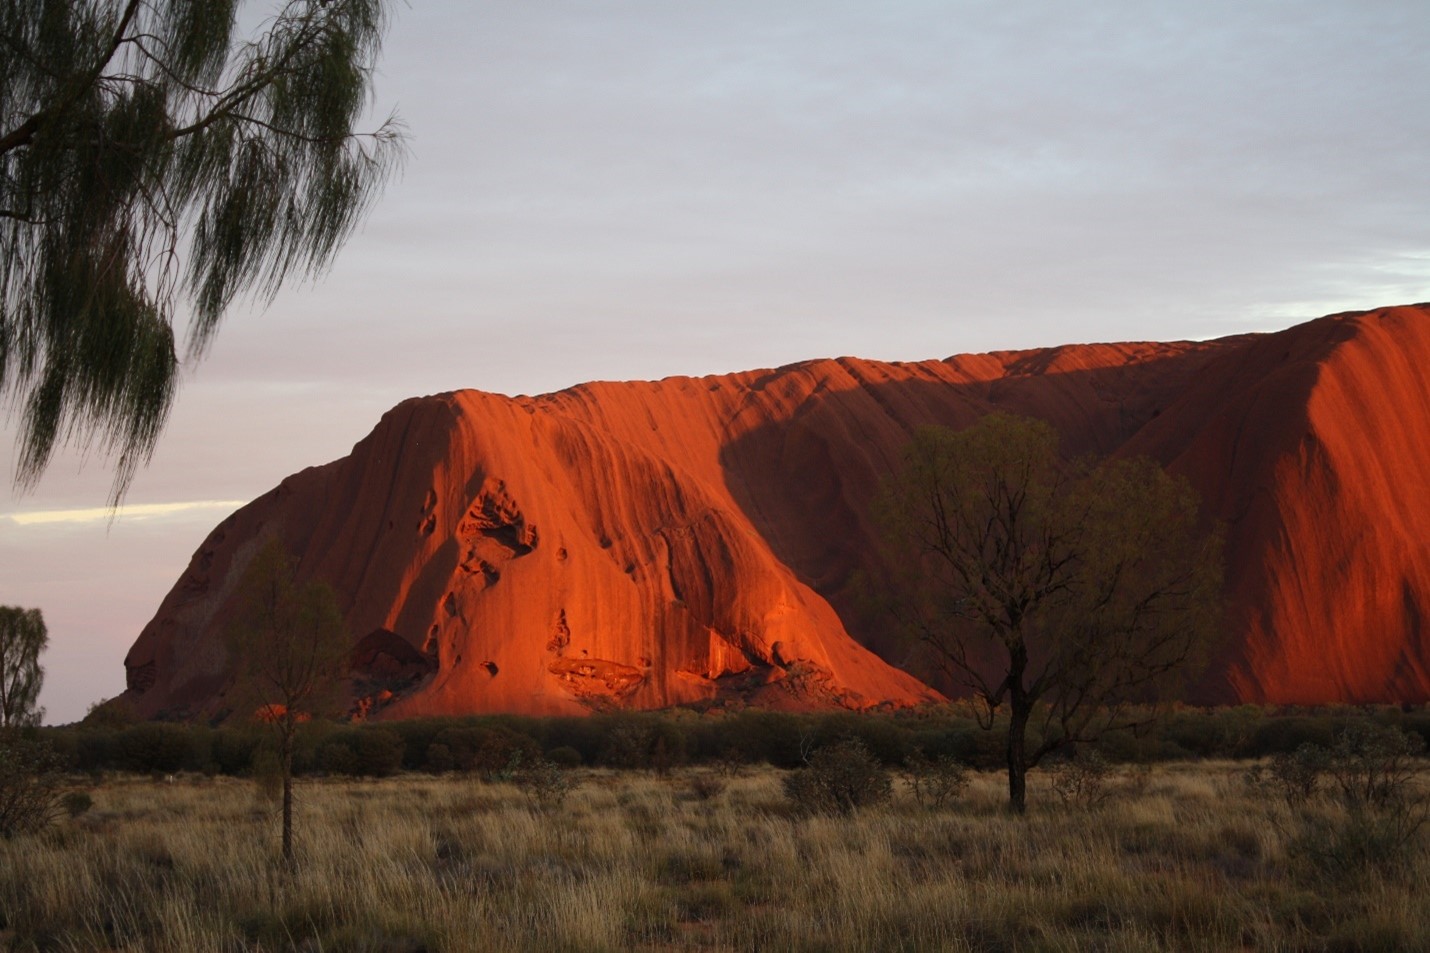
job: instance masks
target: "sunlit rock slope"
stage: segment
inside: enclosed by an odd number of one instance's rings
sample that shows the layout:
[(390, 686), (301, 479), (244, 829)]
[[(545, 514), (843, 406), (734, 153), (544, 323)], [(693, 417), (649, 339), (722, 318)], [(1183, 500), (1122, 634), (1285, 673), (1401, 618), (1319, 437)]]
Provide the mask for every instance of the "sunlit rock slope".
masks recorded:
[(347, 458), (295, 474), (216, 527), (127, 655), (128, 699), (145, 715), (206, 717), (225, 711), (232, 666), (222, 638), (237, 577), (264, 539), (276, 534), (300, 560), (300, 574), (333, 584), (354, 640), (354, 709), (383, 716), (485, 711), (547, 713), (720, 701), (791, 707), (908, 705), (936, 695), (899, 668), (909, 657), (884, 620), (859, 612), (852, 579), (861, 568), (877, 577), (881, 555), (869, 500), (914, 429), (929, 422), (959, 427), (994, 409), (1042, 417), (1058, 428), (1067, 454), (1144, 453), (1190, 479), (1228, 530), (1228, 634), (1192, 701), (1423, 701), (1430, 697), (1430, 653), (1421, 627), (1430, 597), (1430, 385), (1430, 307), (1415, 306), (1328, 317), (1281, 332), (1200, 342), (1081, 345), (896, 364), (842, 358), (700, 379), (588, 384), (532, 399), (466, 391), (408, 400), (390, 411)]

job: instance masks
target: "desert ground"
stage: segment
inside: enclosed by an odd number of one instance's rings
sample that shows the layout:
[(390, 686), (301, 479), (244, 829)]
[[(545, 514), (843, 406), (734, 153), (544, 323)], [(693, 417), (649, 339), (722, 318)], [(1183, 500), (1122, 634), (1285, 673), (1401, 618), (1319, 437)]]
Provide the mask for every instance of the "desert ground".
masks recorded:
[[(1246, 779), (1249, 762), (1209, 761), (1116, 767), (1099, 790), (1059, 796), (1047, 771), (1033, 773), (1028, 816), (1007, 815), (1005, 780), (996, 772), (973, 772), (966, 787), (939, 808), (917, 801), (907, 779), (896, 773), (891, 800), (844, 816), (802, 811), (785, 795), (784, 771), (766, 766), (693, 766), (663, 774), (595, 768), (565, 770), (556, 787), (409, 772), (385, 779), (303, 779), (298, 786), (296, 870), (281, 867), (273, 786), (230, 777), (113, 775), (89, 786), (93, 807), (38, 834), (0, 841), (0, 945), (9, 950), (221, 951), (291, 950), (334, 951), (907, 950), (912, 951), (1422, 951), (1430, 948), (1430, 868), (1419, 832), (1398, 840), (1407, 816), (1360, 827), (1334, 800), (1318, 796), (1295, 806)], [(1412, 806), (1422, 808), (1430, 774), (1421, 761)]]

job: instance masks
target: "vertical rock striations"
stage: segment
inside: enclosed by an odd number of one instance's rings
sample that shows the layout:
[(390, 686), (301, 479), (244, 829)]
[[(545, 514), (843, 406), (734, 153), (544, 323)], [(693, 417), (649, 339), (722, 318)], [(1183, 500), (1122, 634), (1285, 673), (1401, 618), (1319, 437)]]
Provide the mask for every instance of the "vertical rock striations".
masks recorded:
[(409, 400), (390, 411), (348, 457), (294, 475), (216, 527), (127, 655), (128, 696), (145, 715), (222, 713), (231, 666), (222, 639), (236, 579), (264, 538), (277, 533), (300, 560), (300, 573), (332, 583), (353, 634), (354, 709), (384, 716), (483, 711), (551, 713), (731, 700), (782, 707), (906, 705), (937, 696), (896, 666), (908, 653), (884, 621), (859, 614), (851, 580), (857, 570), (878, 576), (884, 559), (869, 503), (915, 427), (930, 423), (959, 427), (994, 409), (1042, 417), (1059, 429), (1067, 454), (1141, 453), (1188, 477), (1228, 530), (1229, 635), (1198, 691), (1198, 700), (1317, 702), (1428, 699), (1430, 660), (1421, 622), (1430, 593), (1430, 385), (1430, 309), (1420, 306), (1329, 317), (1275, 334), (1162, 344), (1079, 345), (906, 364), (840, 359), (709, 378), (583, 385), (539, 398), (506, 398), (473, 390)]

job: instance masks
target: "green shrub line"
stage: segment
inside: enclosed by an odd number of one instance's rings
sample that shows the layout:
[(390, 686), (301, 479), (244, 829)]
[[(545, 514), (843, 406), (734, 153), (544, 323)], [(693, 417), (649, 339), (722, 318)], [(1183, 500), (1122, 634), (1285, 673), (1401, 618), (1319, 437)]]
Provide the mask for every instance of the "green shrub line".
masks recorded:
[[(889, 713), (838, 712), (805, 714), (753, 709), (702, 712), (686, 709), (646, 712), (606, 712), (578, 718), (483, 715), (342, 724), (318, 720), (302, 727), (294, 762), (297, 773), (379, 778), (401, 771), (472, 774), (492, 778), (544, 759), (562, 767), (594, 766), (657, 771), (688, 765), (767, 764), (788, 770), (805, 766), (811, 753), (830, 745), (856, 740), (881, 764), (895, 769), (912, 758), (947, 759), (979, 770), (1000, 768), (1005, 737), (999, 729), (982, 730), (970, 712), (951, 705)], [(1205, 759), (1255, 759), (1291, 755), (1308, 743), (1328, 748), (1348, 725), (1364, 722), (1396, 727), (1430, 741), (1430, 709), (1385, 707), (1283, 708), (1243, 707), (1172, 709), (1142, 731), (1108, 734), (1097, 750), (1110, 763), (1138, 764)], [(70, 772), (124, 772), (168, 775), (182, 772), (251, 776), (257, 755), (269, 742), (261, 726), (230, 723), (216, 726), (167, 721), (119, 723), (109, 711), (104, 717), (64, 726), (33, 729), (55, 749)]]

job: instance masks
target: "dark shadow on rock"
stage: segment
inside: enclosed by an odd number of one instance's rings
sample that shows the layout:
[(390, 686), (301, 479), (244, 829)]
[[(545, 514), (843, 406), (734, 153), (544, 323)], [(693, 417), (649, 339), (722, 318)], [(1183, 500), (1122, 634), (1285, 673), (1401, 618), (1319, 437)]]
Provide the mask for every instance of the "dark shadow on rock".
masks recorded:
[[(802, 363), (780, 369), (787, 381), (765, 380), (765, 388), (804, 393), (803, 402), (785, 418), (755, 426), (725, 446), (720, 457), (727, 487), (779, 560), (832, 605), (852, 637), (884, 658), (945, 691), (957, 688), (917, 663), (913, 648), (886, 616), (863, 609), (853, 581), (860, 575), (876, 584), (887, 576), (890, 559), (874, 517), (874, 500), (917, 428), (933, 424), (960, 430), (987, 413), (1002, 412), (1041, 418), (1056, 428), (1065, 456), (1139, 454), (1187, 477), (1201, 496), (1208, 521), (1222, 521), (1228, 530), (1228, 640), (1216, 649), (1204, 675), (1189, 690), (1189, 700), (1216, 704), (1235, 700), (1226, 673), (1247, 663), (1236, 637), (1257, 605), (1256, 544), (1270, 531), (1276, 502), (1257, 497), (1266, 461), (1301, 437), (1295, 414), (1302, 416), (1319, 360), (1353, 332), (1328, 318), (1278, 334), (1237, 336), (1198, 344), (1148, 345), (1145, 355), (1119, 355), (1118, 346), (1085, 346), (1010, 354), (1005, 377), (954, 383), (917, 374), (871, 380), (884, 365), (846, 359)], [(1099, 348), (1108, 365), (1059, 369), (1059, 359), (1097, 360)], [(1223, 448), (1228, 430), (1255, 446)]]

